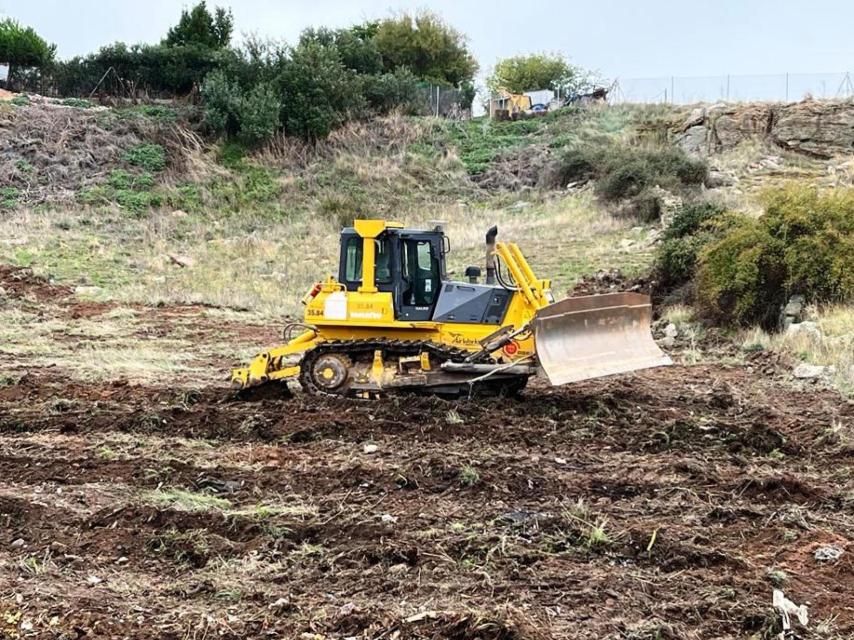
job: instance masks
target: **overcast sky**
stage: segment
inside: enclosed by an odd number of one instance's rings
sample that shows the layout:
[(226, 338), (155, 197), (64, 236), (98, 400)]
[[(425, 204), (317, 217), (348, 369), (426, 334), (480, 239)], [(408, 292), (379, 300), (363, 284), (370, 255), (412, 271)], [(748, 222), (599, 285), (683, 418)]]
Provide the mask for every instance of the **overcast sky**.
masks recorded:
[[(854, 39), (850, 35), (854, 20), (854, 2), (841, 0), (719, 0), (715, 3), (662, 0), (431, 0), (243, 0), (208, 2), (233, 8), (236, 34), (253, 33), (293, 42), (303, 28), (313, 25), (344, 26), (366, 19), (386, 16), (393, 10), (429, 7), (469, 36), (470, 44), (484, 71), (500, 57), (541, 50), (566, 52), (575, 63), (598, 71), (605, 77), (697, 76), (733, 74), (837, 72), (854, 68)], [(57, 44), (60, 57), (87, 53), (110, 41), (157, 42), (178, 17), (185, 0), (0, 0), (0, 14), (15, 18)]]

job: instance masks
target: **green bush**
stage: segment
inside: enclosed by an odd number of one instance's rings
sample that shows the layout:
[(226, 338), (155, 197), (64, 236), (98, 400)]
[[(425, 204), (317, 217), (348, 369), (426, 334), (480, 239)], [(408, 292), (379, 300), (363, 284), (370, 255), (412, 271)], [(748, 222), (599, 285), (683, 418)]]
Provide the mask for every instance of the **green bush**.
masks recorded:
[(677, 212), (663, 235), (663, 241), (658, 250), (655, 269), (656, 279), (664, 288), (669, 290), (682, 285), (691, 280), (695, 275), (698, 256), (703, 247), (715, 239), (720, 233), (721, 218), (725, 210), (722, 205), (706, 202), (684, 204)]
[(702, 309), (711, 319), (724, 324), (747, 325), (757, 323), (772, 329), (778, 324), (780, 308), (793, 293), (804, 295), (812, 303), (854, 301), (854, 190), (839, 190), (823, 194), (810, 187), (792, 186), (769, 195), (765, 213), (756, 220), (741, 217), (730, 222), (717, 239), (713, 240), (700, 251), (697, 273), (698, 297)]
[(636, 196), (649, 187), (657, 185), (667, 189), (678, 189), (683, 186), (698, 185), (704, 183), (708, 170), (706, 164), (701, 160), (691, 158), (681, 150), (675, 148), (653, 149), (641, 149), (628, 147), (614, 149), (601, 155), (602, 163), (598, 169), (599, 177), (596, 186), (597, 193), (605, 200), (613, 201)]
[(14, 207), (19, 201), (21, 197), (21, 194), (18, 188), (10, 186), (0, 188), (0, 208), (8, 209)]
[(130, 164), (141, 168), (146, 171), (155, 172), (163, 170), (166, 165), (166, 155), (165, 150), (161, 145), (152, 143), (142, 143), (128, 150), (124, 155), (123, 159)]
[(723, 214), (725, 209), (722, 205), (710, 202), (701, 201), (693, 203), (684, 204), (676, 213), (664, 234), (665, 240), (682, 238), (694, 234), (704, 228), (711, 221)]
[(247, 145), (255, 145), (271, 137), (278, 129), (280, 125), (279, 118), (280, 102), (272, 86), (266, 83), (259, 83), (248, 89), (243, 90), (236, 81), (229, 78), (224, 71), (217, 70), (208, 75), (202, 87), (202, 93), (205, 99), (205, 119), (209, 126), (218, 133), (235, 137)]
[[(596, 179), (596, 192), (603, 200), (611, 202), (640, 196), (649, 188), (657, 185), (667, 189), (678, 190), (685, 186), (699, 185), (705, 181), (708, 171), (705, 162), (690, 157), (679, 149), (671, 148), (658, 148), (648, 149), (624, 146), (603, 147), (597, 144), (589, 143), (566, 148), (546, 171), (543, 184), (550, 187), (564, 187), (568, 183)], [(645, 210), (649, 211), (649, 206), (645, 206)]]

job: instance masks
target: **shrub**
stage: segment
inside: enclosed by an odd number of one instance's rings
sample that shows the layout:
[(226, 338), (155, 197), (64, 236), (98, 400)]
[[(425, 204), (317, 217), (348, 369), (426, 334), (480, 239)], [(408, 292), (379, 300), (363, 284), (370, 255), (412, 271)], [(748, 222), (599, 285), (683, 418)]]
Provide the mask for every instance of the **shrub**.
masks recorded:
[(671, 223), (663, 235), (663, 241), (658, 251), (655, 268), (657, 281), (666, 289), (678, 287), (691, 280), (695, 275), (698, 256), (703, 247), (715, 239), (720, 233), (721, 218), (725, 210), (721, 205), (706, 202), (684, 204), (676, 213)]
[[(699, 185), (705, 181), (708, 171), (705, 162), (690, 157), (681, 150), (672, 148), (648, 149), (624, 146), (604, 147), (588, 143), (565, 149), (546, 171), (544, 180), (545, 186), (562, 187), (572, 182), (596, 179), (596, 193), (605, 201), (614, 201), (637, 197), (649, 188), (657, 185), (667, 189), (678, 190), (685, 186)], [(645, 206), (646, 211), (650, 210), (649, 206)]]
[(703, 183), (708, 173), (706, 164), (701, 160), (691, 158), (681, 150), (673, 148), (657, 149), (641, 149), (626, 147), (602, 154), (602, 165), (599, 169), (600, 178), (596, 186), (597, 193), (605, 200), (613, 201), (636, 196), (649, 187), (657, 185), (667, 189), (676, 189), (688, 185), (698, 185)]
[(706, 226), (708, 222), (720, 216), (726, 210), (722, 205), (710, 202), (701, 201), (693, 203), (684, 204), (674, 216), (669, 226), (665, 231), (664, 236), (665, 240), (682, 238), (696, 233)]
[(775, 326), (780, 307), (786, 300), (784, 285), (786, 276), (783, 261), (784, 245), (768, 233), (760, 221), (746, 220), (718, 240), (713, 242), (701, 251), (697, 286), (700, 305), (704, 315), (721, 324), (747, 325), (757, 323), (769, 328)]
[(406, 113), (414, 115), (418, 112), (422, 98), (416, 77), (406, 69), (398, 69), (393, 73), (365, 76), (363, 82), (363, 92), (369, 106), (378, 113), (384, 114), (396, 109), (400, 109)]
[(302, 43), (294, 49), (277, 77), (277, 88), (282, 98), (280, 116), (286, 132), (312, 142), (325, 137), (333, 130), (364, 111), (365, 101), (358, 76), (341, 63), (338, 53), (335, 49), (312, 42)]
[(166, 165), (166, 157), (165, 150), (161, 145), (152, 143), (142, 143), (128, 150), (124, 155), (123, 159), (130, 164), (151, 172), (155, 172), (163, 170)]
[(745, 325), (758, 323), (769, 329), (777, 326), (781, 307), (792, 293), (802, 294), (811, 302), (848, 302), (854, 299), (854, 190), (837, 190), (823, 195), (809, 187), (791, 186), (768, 196), (766, 203), (766, 212), (756, 220), (745, 218), (729, 219), (730, 224), (700, 252), (697, 274), (698, 295), (703, 311), (712, 319), (722, 323)]
[(552, 163), (546, 172), (542, 182), (543, 186), (554, 188), (562, 188), (572, 183), (588, 181), (597, 177), (602, 163), (600, 152), (589, 146), (569, 147), (563, 151), (556, 162)]
[(218, 133), (236, 137), (247, 145), (257, 144), (271, 137), (278, 129), (280, 125), (279, 118), (280, 102), (273, 88), (268, 83), (259, 83), (247, 90), (242, 89), (237, 82), (229, 78), (224, 71), (218, 70), (208, 75), (201, 89), (205, 100), (205, 120), (210, 127)]

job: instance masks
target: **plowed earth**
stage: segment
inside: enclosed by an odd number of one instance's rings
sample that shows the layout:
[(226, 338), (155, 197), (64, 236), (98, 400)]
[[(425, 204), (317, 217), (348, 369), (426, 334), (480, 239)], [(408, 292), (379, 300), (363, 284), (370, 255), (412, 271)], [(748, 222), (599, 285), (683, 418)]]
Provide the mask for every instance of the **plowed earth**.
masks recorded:
[[(317, 399), (298, 394), (289, 400), (235, 401), (224, 386), (184, 384), (157, 387), (123, 382), (87, 382), (60, 368), (28, 368), (23, 360), (0, 388), (0, 637), (79, 638), (768, 638), (781, 628), (771, 602), (773, 586), (809, 609), (811, 621), (800, 637), (854, 638), (854, 501), (852, 404), (828, 391), (793, 388), (766, 365), (684, 365), (553, 389), (534, 384), (517, 400), (444, 401), (430, 398), (391, 398), (370, 402)], [(30, 305), (70, 295), (17, 274), (14, 286), (3, 284), (12, 304), (24, 296)], [(198, 334), (208, 336), (210, 320), (198, 312)], [(224, 357), (210, 365), (227, 369), (233, 362)], [(271, 337), (258, 331), (259, 346)]]

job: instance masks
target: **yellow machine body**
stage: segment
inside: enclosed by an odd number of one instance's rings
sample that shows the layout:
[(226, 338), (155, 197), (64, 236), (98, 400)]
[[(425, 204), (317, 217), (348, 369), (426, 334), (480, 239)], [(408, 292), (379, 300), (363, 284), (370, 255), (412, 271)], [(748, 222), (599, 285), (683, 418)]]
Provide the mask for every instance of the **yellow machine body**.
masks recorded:
[[(356, 347), (380, 340), (384, 344), (406, 344), (408, 351), (389, 362), (379, 346), (353, 363), (342, 346), (341, 353), (330, 352), (324, 361), (313, 364), (319, 388), (338, 381), (341, 376), (361, 382), (360, 388), (378, 390), (395, 386), (416, 387), (434, 380), (439, 373), (434, 351), (439, 347), (477, 354), (482, 364), (451, 363), (443, 366), (452, 369), (441, 374), (447, 378), (464, 374), (467, 381), (492, 376), (531, 375), (513, 363), (541, 364), (555, 384), (668, 363), (649, 336), (649, 301), (643, 297), (616, 300), (608, 295), (586, 297), (603, 299), (566, 309), (553, 301), (549, 280), (537, 278), (518, 246), (511, 242), (494, 242), (487, 247), (487, 265), (501, 263), (513, 281), (500, 325), (432, 319), (410, 320), (401, 318), (392, 292), (377, 290), (378, 238), (388, 230), (402, 230), (401, 224), (379, 220), (356, 220), (354, 227), (361, 241), (361, 281), (355, 291), (333, 277), (315, 285), (304, 298), (305, 309), (303, 330), (286, 343), (259, 354), (247, 367), (232, 371), (232, 383), (242, 389), (270, 381), (299, 378), (303, 364), (299, 357), (323, 344)], [(575, 351), (582, 354), (571, 374), (565, 373)], [(593, 350), (577, 348), (595, 337)], [(621, 354), (627, 346), (637, 357), (623, 358)], [(538, 358), (538, 344), (546, 357)]]

